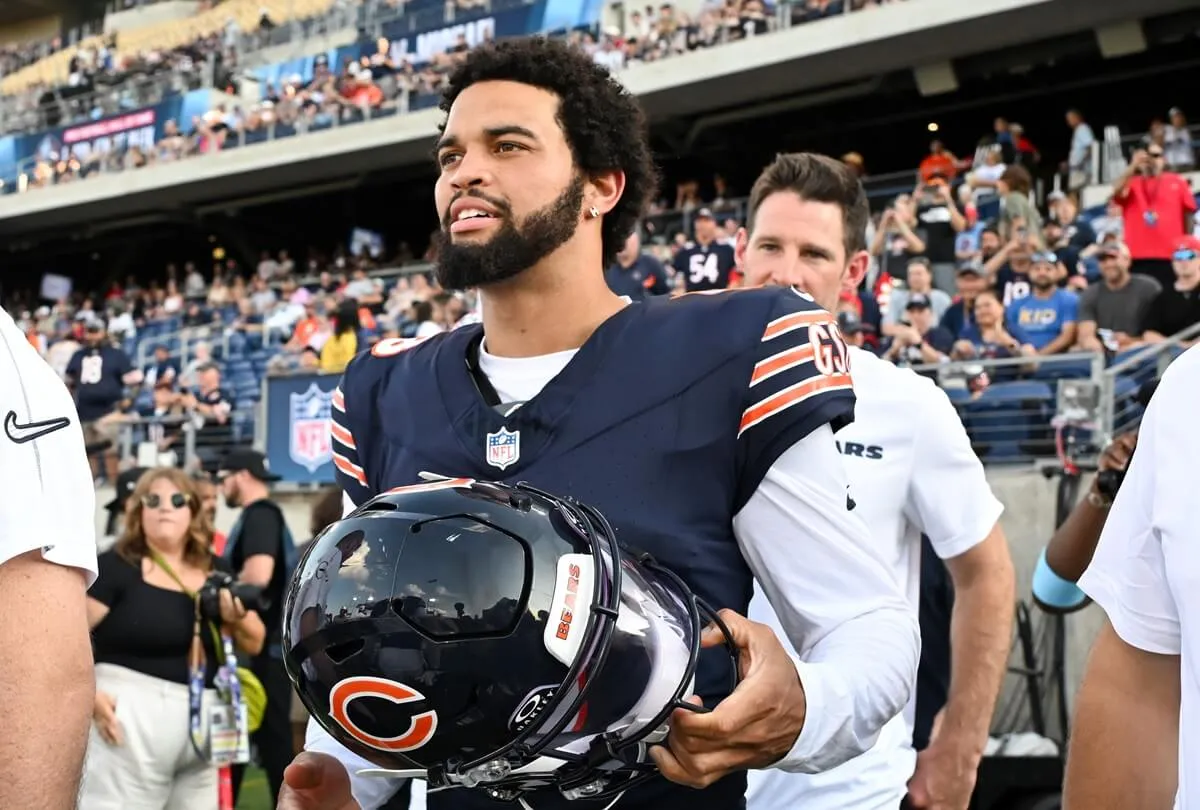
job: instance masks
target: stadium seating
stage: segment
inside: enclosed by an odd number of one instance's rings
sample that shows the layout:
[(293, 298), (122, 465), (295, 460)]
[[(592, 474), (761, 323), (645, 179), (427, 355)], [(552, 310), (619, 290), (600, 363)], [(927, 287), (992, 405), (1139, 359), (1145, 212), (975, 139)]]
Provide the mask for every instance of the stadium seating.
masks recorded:
[[(335, 0), (228, 0), (185, 20), (171, 20), (121, 32), (115, 55), (117, 60), (149, 50), (170, 50), (222, 32), (231, 18), (244, 31), (255, 30), (264, 11), (278, 24), (327, 12)], [(97, 36), (84, 39), (75, 46), (63, 49), (0, 80), (0, 93), (11, 94), (26, 90), (35, 85), (57, 86), (67, 83), (71, 60), (81, 51), (103, 46), (105, 38)]]

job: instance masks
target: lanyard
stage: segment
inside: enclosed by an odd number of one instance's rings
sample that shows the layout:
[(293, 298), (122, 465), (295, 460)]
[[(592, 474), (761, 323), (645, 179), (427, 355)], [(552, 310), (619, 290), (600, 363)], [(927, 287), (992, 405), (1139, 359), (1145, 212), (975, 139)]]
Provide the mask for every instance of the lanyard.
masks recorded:
[[(202, 617), (199, 595), (188, 589), (171, 567), (157, 551), (150, 549), (149, 555), (155, 564), (175, 582), (194, 602), (193, 636), (189, 653), (188, 679), (189, 701), (189, 737), (193, 748), (201, 759), (208, 761), (215, 752), (206, 751), (211, 747), (211, 728), (206, 731), (203, 721), (203, 700), (207, 662), (201, 635)], [(220, 664), (214, 681), (218, 694), (224, 703), (233, 710), (237, 736), (235, 761), (249, 761), (248, 717), (237, 673), (237, 659), (231, 637), (220, 631), (214, 622), (208, 621), (209, 627)], [(246, 759), (239, 758), (244, 751)]]
[[(1141, 182), (1134, 182), (1132, 188), (1133, 193), (1142, 207), (1144, 212), (1157, 215), (1156, 202), (1159, 194), (1162, 175), (1156, 175), (1152, 184), (1149, 177), (1143, 175), (1135, 179)], [(1149, 193), (1153, 185), (1153, 194)]]

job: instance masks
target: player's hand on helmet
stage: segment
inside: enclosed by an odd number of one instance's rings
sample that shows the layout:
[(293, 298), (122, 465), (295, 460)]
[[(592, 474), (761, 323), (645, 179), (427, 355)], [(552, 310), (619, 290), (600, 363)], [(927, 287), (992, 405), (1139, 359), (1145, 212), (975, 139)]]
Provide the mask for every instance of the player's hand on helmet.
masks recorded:
[(101, 738), (110, 745), (117, 746), (123, 745), (124, 739), (122, 727), (115, 714), (116, 704), (116, 699), (107, 693), (97, 691), (95, 696), (93, 718)]
[[(697, 788), (707, 787), (730, 773), (769, 766), (784, 756), (792, 749), (803, 726), (806, 714), (805, 694), (794, 664), (772, 629), (728, 610), (721, 610), (720, 617), (726, 623), (738, 652), (740, 682), (734, 691), (707, 714), (676, 709), (670, 720), (670, 731), (665, 744), (650, 747), (651, 755), (663, 775), (673, 782)], [(719, 630), (710, 625), (702, 638), (702, 647), (718, 646), (726, 640)], [(699, 705), (700, 699), (693, 695), (690, 701)]]
[(303, 752), (297, 756), (284, 772), (284, 785), (280, 793), (277, 810), (362, 810), (352, 795), (349, 775), (343, 765), (335, 758), (326, 754), (311, 752)]

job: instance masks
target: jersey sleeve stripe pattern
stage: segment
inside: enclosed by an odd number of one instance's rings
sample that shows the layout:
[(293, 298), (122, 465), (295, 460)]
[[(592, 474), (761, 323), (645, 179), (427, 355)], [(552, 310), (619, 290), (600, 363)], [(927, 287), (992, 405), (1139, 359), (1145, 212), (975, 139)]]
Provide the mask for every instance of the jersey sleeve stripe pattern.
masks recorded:
[(815, 353), (811, 344), (779, 352), (759, 362), (755, 366), (750, 383), (752, 387), (778, 374), (814, 360)]
[(744, 411), (739, 430), (739, 437), (747, 430), (788, 409), (802, 403), (823, 392), (853, 389), (851, 375), (843, 373), (805, 380), (787, 387), (775, 394), (765, 398)]
[(333, 463), (340, 473), (363, 487), (368, 487), (366, 475), (360, 463), (356, 444), (349, 427), (345, 424), (346, 416), (344, 396), (340, 387), (333, 390), (332, 401), (330, 431), (331, 435)]
[(762, 338), (762, 342), (766, 342), (798, 329), (817, 324), (835, 323), (826, 311), (818, 311), (794, 313), (780, 317), (768, 323)]

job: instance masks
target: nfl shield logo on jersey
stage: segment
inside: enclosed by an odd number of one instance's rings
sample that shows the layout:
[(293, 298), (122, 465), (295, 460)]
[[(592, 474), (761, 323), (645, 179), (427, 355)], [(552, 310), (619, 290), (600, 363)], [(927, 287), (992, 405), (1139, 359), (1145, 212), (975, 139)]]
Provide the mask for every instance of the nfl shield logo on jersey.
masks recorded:
[(320, 466), (332, 462), (332, 452), (330, 428), (333, 391), (323, 391), (314, 382), (304, 393), (290, 393), (290, 405), (289, 456), (292, 461), (306, 468), (312, 475)]
[(488, 433), (486, 437), (486, 457), (487, 463), (502, 470), (518, 462), (520, 450), (520, 436), (519, 431), (509, 431), (505, 427), (496, 432)]

